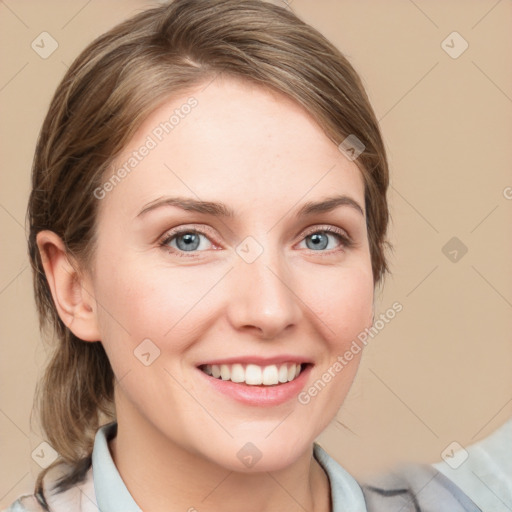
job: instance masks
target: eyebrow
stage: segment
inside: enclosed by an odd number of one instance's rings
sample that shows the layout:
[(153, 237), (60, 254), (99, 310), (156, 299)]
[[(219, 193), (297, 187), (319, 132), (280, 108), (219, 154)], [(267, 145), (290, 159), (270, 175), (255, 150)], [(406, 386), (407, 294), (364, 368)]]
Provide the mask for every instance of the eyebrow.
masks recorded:
[[(236, 212), (223, 203), (198, 200), (192, 198), (178, 197), (161, 197), (147, 204), (139, 213), (136, 217), (141, 217), (147, 213), (161, 207), (168, 206), (174, 206), (189, 211), (225, 218), (235, 218)], [(329, 212), (341, 206), (347, 206), (352, 208), (359, 212), (364, 218), (365, 212), (358, 202), (349, 196), (345, 195), (334, 196), (318, 201), (314, 201), (306, 202), (296, 213), (296, 218), (302, 218), (316, 214)]]

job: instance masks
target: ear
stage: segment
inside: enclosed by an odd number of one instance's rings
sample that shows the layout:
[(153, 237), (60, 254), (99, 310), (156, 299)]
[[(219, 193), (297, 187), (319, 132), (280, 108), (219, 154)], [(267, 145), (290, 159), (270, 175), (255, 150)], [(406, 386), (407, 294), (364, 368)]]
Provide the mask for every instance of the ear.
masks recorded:
[(97, 307), (93, 292), (91, 281), (79, 272), (79, 266), (67, 252), (62, 239), (52, 231), (44, 230), (37, 234), (36, 240), (45, 273), (58, 314), (63, 323), (80, 339), (87, 341), (99, 341), (100, 337), (97, 319)]

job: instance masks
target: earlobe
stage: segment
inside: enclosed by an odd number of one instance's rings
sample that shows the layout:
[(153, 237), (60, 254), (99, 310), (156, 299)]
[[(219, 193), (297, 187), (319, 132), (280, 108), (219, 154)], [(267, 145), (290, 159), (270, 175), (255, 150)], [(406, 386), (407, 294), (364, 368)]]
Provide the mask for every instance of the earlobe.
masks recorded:
[(62, 240), (56, 233), (45, 229), (37, 234), (37, 243), (45, 273), (58, 314), (65, 325), (79, 338), (85, 341), (100, 341), (98, 325), (96, 302), (93, 295), (92, 284), (87, 282), (78, 270), (78, 265), (68, 253)]

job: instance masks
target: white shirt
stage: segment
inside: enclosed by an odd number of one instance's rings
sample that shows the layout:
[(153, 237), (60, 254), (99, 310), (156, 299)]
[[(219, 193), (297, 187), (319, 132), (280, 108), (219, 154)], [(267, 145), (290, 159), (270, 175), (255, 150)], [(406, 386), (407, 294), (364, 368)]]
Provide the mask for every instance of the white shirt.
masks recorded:
[(512, 512), (512, 417), (490, 436), (464, 449), (460, 449), (448, 458), (433, 465), (439, 471), (454, 482), (471, 500), (485, 512)]

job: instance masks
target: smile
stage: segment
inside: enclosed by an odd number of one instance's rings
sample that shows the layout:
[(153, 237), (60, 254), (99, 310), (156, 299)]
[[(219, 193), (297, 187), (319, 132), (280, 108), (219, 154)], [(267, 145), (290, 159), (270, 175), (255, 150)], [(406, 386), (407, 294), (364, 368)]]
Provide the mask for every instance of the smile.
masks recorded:
[(254, 364), (243, 364), (239, 363), (231, 364), (207, 364), (199, 367), (203, 372), (217, 379), (237, 383), (243, 383), (247, 385), (254, 385), (273, 386), (293, 381), (300, 375), (304, 365), (292, 362), (261, 366)]

